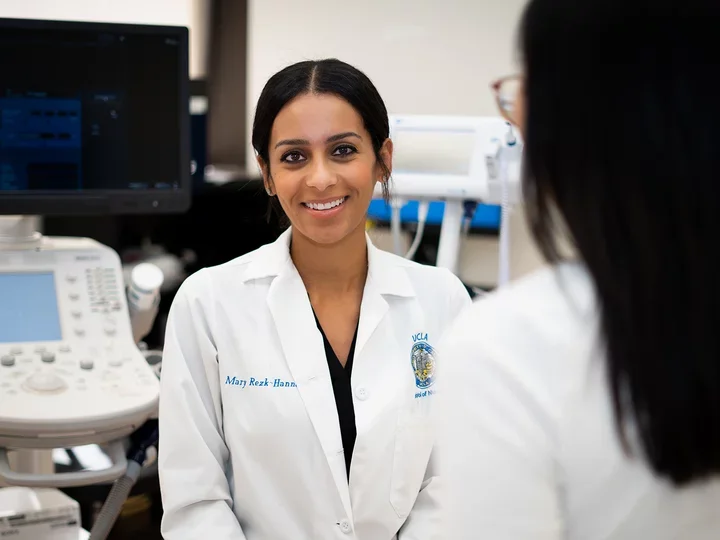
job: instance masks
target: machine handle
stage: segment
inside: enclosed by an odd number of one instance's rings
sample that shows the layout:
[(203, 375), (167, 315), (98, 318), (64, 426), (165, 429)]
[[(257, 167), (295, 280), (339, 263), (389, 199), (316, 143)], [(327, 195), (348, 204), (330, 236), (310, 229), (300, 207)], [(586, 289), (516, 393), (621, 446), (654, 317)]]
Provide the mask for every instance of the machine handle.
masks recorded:
[(97, 471), (82, 471), (48, 474), (22, 473), (14, 471), (10, 468), (7, 449), (0, 447), (0, 479), (10, 486), (61, 488), (77, 487), (100, 483), (112, 482), (124, 475), (127, 468), (127, 462), (123, 440), (117, 440), (109, 443), (108, 453), (113, 463), (111, 467)]

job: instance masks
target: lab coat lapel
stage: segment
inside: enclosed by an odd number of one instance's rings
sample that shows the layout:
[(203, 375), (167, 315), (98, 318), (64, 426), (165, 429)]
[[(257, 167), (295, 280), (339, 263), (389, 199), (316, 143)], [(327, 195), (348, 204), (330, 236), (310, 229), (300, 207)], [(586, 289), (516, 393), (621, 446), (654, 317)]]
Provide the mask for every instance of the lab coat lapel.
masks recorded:
[(389, 306), (369, 272), (362, 298), (355, 353), (356, 358), (360, 356), (364, 348), (388, 311)]
[(367, 237), (368, 255), (368, 275), (363, 295), (355, 354), (356, 359), (362, 355), (363, 350), (368, 343), (388, 312), (390, 307), (385, 296), (406, 297), (414, 297), (414, 291), (404, 270), (398, 266), (396, 258), (380, 250), (373, 245), (369, 237)]
[(312, 309), (304, 284), (288, 255), (281, 266), (279, 273), (270, 286), (267, 301), (287, 364), (299, 391), (309, 417), (323, 450), (347, 515), (351, 518), (352, 514), (343, 447), (333, 389), (328, 368), (322, 336), (317, 327)]

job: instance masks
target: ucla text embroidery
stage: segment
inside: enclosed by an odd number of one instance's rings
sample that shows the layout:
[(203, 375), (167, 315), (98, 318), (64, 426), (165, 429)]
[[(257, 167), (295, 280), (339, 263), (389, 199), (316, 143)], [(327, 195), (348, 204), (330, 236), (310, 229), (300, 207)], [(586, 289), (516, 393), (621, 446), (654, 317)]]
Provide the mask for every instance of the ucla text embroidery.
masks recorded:
[(411, 363), (415, 378), (416, 387), (422, 391), (415, 393), (415, 398), (421, 398), (434, 394), (430, 389), (435, 381), (435, 355), (433, 347), (428, 342), (428, 333), (420, 332), (412, 336), (413, 344), (411, 351)]

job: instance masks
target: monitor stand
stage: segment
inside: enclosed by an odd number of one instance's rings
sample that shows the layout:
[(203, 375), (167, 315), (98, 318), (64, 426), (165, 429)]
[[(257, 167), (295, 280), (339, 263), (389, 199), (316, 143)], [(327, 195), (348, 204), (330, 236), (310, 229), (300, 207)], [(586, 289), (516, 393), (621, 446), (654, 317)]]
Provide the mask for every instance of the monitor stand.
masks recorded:
[(43, 239), (42, 233), (38, 232), (40, 221), (40, 216), (24, 215), (20, 216), (10, 215), (8, 216), (0, 216), (0, 251), (5, 250), (25, 250), (37, 248), (41, 246)]
[(464, 209), (463, 201), (459, 199), (451, 199), (446, 199), (442, 221), (437, 255), (436, 266), (447, 269), (456, 275), (459, 275), (459, 255), (461, 248), (461, 240), (463, 223)]

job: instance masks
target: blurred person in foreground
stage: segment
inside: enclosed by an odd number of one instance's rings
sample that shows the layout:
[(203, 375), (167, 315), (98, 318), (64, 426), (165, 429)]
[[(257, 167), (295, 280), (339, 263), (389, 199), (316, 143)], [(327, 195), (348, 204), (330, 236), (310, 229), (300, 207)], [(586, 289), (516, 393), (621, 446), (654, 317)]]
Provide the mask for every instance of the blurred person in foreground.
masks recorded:
[[(447, 489), (448, 538), (507, 540), (707, 540), (720, 538), (720, 287), (714, 250), (720, 236), (720, 107), (717, 85), (720, 66), (720, 2), (714, 0), (651, 2), (636, 0), (531, 0), (519, 27), (523, 72), (492, 84), (504, 115), (525, 134), (523, 190), (527, 220), (549, 266), (474, 304), (457, 320), (441, 344), (441, 418), (438, 448)], [(574, 256), (562, 256), (560, 237), (569, 237)]]

